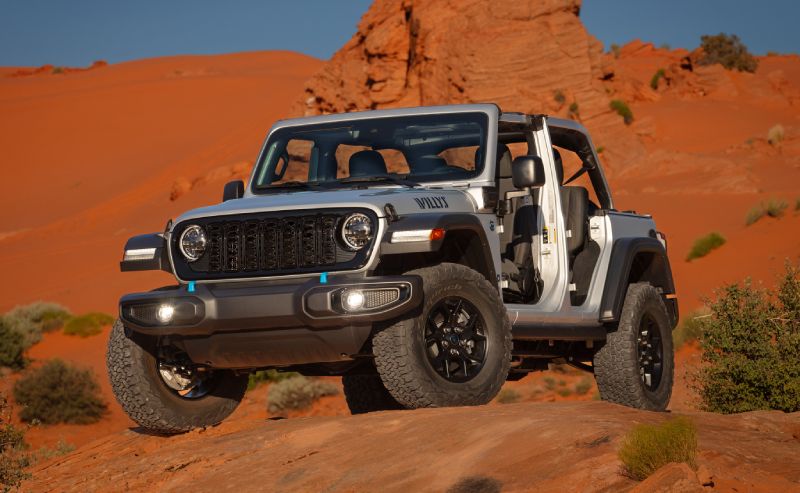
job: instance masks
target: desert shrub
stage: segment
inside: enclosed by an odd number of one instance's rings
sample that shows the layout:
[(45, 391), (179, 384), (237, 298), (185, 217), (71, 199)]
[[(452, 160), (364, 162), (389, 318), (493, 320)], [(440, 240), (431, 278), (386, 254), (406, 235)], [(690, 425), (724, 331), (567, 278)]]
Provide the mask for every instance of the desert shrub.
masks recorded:
[(759, 205), (754, 206), (746, 213), (745, 222), (747, 226), (749, 226), (755, 223), (766, 215), (766, 212), (762, 204), (757, 204)]
[(108, 326), (114, 323), (114, 318), (110, 315), (98, 312), (92, 312), (82, 315), (73, 317), (64, 325), (64, 333), (68, 335), (74, 335), (82, 337), (87, 337), (101, 333), (103, 327)]
[(4, 493), (17, 489), (23, 480), (31, 476), (24, 471), (29, 464), (29, 459), (25, 451), (27, 446), (24, 440), (24, 430), (16, 427), (10, 421), (11, 413), (5, 397), (0, 394), (0, 490)]
[(579, 106), (577, 102), (574, 101), (569, 105), (568, 110), (568, 117), (572, 119), (577, 119), (579, 116)]
[(498, 403), (505, 404), (517, 402), (520, 400), (521, 396), (518, 392), (513, 389), (507, 388), (501, 389), (496, 398)]
[(26, 348), (23, 335), (10, 327), (1, 317), (0, 320), (0, 367), (9, 367), (15, 369), (20, 369), (24, 367), (26, 363), (24, 356), (24, 352)]
[(624, 101), (616, 99), (610, 102), (610, 108), (622, 117), (625, 124), (630, 125), (633, 121), (633, 114), (630, 108)]
[(800, 411), (800, 300), (800, 269), (788, 264), (776, 290), (755, 289), (749, 280), (739, 284), (728, 285), (718, 291), (716, 300), (710, 303), (711, 317), (702, 320), (702, 365), (696, 377), (696, 384), (704, 410), (725, 413), (733, 413), (764, 409), (771, 409), (792, 412)]
[(703, 56), (697, 61), (701, 65), (711, 65), (719, 63), (728, 70), (735, 69), (739, 71), (755, 72), (758, 66), (758, 62), (749, 52), (747, 48), (741, 41), (737, 35), (728, 35), (724, 33), (716, 35), (705, 35), (701, 36), (701, 47), (703, 50)]
[(42, 333), (61, 329), (66, 321), (71, 317), (70, 312), (62, 306), (55, 303), (38, 301), (24, 306), (17, 306), (5, 314), (3, 318), (10, 327), (23, 335), (26, 348), (41, 341)]
[(338, 388), (331, 383), (302, 376), (296, 376), (275, 383), (270, 387), (268, 397), (268, 409), (270, 413), (276, 413), (296, 409), (303, 409), (308, 407), (315, 401), (321, 397), (338, 394)]
[(554, 101), (558, 103), (560, 105), (562, 105), (566, 103), (566, 98), (562, 91), (557, 89), (554, 93)]
[(672, 333), (673, 347), (676, 349), (688, 342), (701, 340), (702, 336), (702, 321), (710, 316), (710, 311), (705, 307), (695, 311), (684, 318), (678, 326)]
[(767, 139), (769, 144), (775, 146), (779, 144), (784, 139), (785, 135), (784, 127), (780, 123), (770, 128), (767, 135)]
[(798, 198), (797, 198), (795, 202), (795, 206), (794, 210), (796, 211), (800, 211), (800, 197)]
[(659, 47), (660, 49), (667, 50), (671, 50), (671, 45), (667, 43), (662, 43)]
[(583, 377), (575, 386), (575, 393), (579, 395), (585, 395), (591, 390), (592, 386), (592, 378), (588, 377)]
[(547, 376), (543, 379), (545, 386), (546, 390), (551, 390), (555, 389), (556, 385), (556, 381), (553, 377)]
[(295, 372), (280, 372), (276, 370), (262, 370), (251, 373), (249, 376), (247, 390), (252, 390), (265, 383), (270, 382), (277, 382), (300, 375)]
[(777, 218), (781, 217), (784, 213), (785, 209), (788, 208), (788, 204), (786, 201), (779, 199), (771, 199), (765, 204), (764, 208), (766, 215), (773, 218)]
[(79, 424), (88, 424), (98, 421), (107, 408), (100, 396), (100, 389), (90, 369), (80, 369), (54, 358), (43, 366), (28, 373), (15, 383), (13, 390), (15, 399), (22, 407), (20, 415), (25, 422), (37, 421), (46, 424), (66, 423)]
[(620, 54), (620, 46), (617, 44), (611, 44), (610, 47), (610, 51), (613, 55), (615, 58), (619, 58)]
[(43, 447), (36, 451), (32, 458), (33, 462), (45, 461), (55, 457), (59, 457), (68, 454), (76, 449), (75, 445), (64, 441), (62, 437), (55, 445), (53, 448)]
[(706, 256), (713, 250), (718, 248), (725, 244), (726, 240), (723, 236), (716, 232), (713, 232), (697, 239), (694, 243), (686, 258), (687, 261)]
[(605, 147), (603, 146), (599, 146), (596, 148), (596, 152), (598, 155), (603, 153), (605, 151)]
[(64, 72), (64, 71), (63, 67), (58, 66), (53, 68), (51, 73), (54, 74), (63, 74)]
[(557, 390), (558, 395), (559, 395), (563, 397), (567, 397), (571, 395), (572, 394), (572, 390), (570, 388), (566, 387), (562, 387)]
[(656, 425), (646, 424), (636, 425), (624, 438), (617, 455), (624, 465), (625, 471), (630, 477), (642, 481), (663, 466), (671, 462), (688, 464), (691, 468), (696, 468), (697, 442), (697, 434), (695, 425), (686, 417), (679, 417)]
[(650, 85), (653, 90), (657, 90), (658, 89), (660, 80), (665, 77), (665, 70), (663, 69), (658, 69), (655, 73), (651, 79), (650, 84)]

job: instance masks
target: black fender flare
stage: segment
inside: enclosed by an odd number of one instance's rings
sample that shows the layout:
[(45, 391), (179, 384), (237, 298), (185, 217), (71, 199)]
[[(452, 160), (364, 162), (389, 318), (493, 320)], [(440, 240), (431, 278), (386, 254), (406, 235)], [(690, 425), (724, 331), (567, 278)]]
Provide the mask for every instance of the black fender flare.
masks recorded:
[(615, 240), (612, 247), (611, 255), (600, 306), (600, 312), (599, 321), (606, 323), (615, 322), (619, 320), (629, 283), (643, 281), (648, 281), (661, 290), (664, 301), (671, 318), (673, 329), (677, 324), (679, 313), (673, 278), (669, 261), (665, 247), (658, 239), (650, 237), (632, 237)]
[[(414, 253), (437, 252), (447, 240), (447, 234), (454, 231), (467, 231), (475, 233), (480, 242), (484, 266), (488, 280), (493, 283), (497, 283), (497, 276), (489, 242), (484, 228), (479, 218), (475, 214), (462, 213), (443, 212), (439, 213), (424, 213), (402, 216), (390, 223), (380, 243), (380, 256)], [(397, 231), (425, 230), (438, 228), (445, 229), (445, 238), (438, 240), (401, 243), (391, 243), (392, 234)]]
[[(172, 273), (172, 268), (168, 256), (166, 241), (161, 234), (153, 233), (135, 236), (127, 240), (123, 254), (123, 259), (120, 263), (120, 270), (123, 272), (134, 271), (161, 270)], [(138, 250), (148, 250), (153, 249), (152, 257), (144, 258), (128, 258), (128, 252)]]

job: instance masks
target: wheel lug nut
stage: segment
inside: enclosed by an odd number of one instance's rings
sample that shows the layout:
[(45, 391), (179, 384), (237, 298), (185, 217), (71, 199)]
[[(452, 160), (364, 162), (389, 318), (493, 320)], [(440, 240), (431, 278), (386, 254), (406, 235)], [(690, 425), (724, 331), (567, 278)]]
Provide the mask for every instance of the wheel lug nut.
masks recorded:
[(442, 345), (445, 347), (448, 347), (449, 346), (449, 342), (445, 340), (446, 341), (442, 341)]
[(458, 350), (456, 349), (451, 349), (450, 352), (452, 355), (456, 355), (458, 354)]

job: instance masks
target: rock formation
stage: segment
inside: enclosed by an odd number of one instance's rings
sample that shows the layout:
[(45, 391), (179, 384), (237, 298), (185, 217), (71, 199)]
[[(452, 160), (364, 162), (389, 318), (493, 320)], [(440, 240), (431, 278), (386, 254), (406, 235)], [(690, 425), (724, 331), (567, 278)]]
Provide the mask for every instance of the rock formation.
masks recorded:
[(505, 110), (568, 116), (581, 121), (592, 131), (596, 145), (614, 144), (603, 157), (619, 164), (641, 155), (643, 148), (617, 115), (611, 111), (604, 81), (613, 77), (613, 67), (603, 55), (602, 44), (587, 32), (579, 18), (581, 0), (466, 1), (436, 0), (377, 0), (363, 17), (353, 38), (306, 83), (304, 99), (294, 106), (294, 115), (309, 115), (336, 112), (451, 103), (494, 102)]

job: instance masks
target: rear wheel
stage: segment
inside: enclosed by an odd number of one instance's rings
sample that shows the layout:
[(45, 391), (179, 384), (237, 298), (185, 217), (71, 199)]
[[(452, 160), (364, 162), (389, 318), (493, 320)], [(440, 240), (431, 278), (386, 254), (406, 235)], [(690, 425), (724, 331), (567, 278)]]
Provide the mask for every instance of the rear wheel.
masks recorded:
[(195, 428), (218, 424), (235, 410), (245, 393), (248, 379), (248, 375), (237, 375), (230, 371), (195, 368), (187, 358), (178, 352), (159, 346), (156, 338), (145, 337), (126, 330), (121, 322), (117, 321), (112, 330), (108, 346), (107, 365), (113, 392), (118, 401), (128, 415), (142, 427), (152, 432), (170, 434), (185, 432)]
[(594, 371), (601, 399), (637, 408), (658, 411), (665, 410), (671, 397), (674, 367), (671, 328), (667, 312), (660, 294), (653, 286), (647, 283), (638, 283), (629, 285), (617, 330), (608, 334), (606, 344), (596, 352), (594, 359)]
[(496, 288), (480, 274), (465, 266), (449, 263), (443, 263), (437, 266), (414, 270), (406, 274), (421, 276), (424, 293), (422, 308), (413, 316), (397, 322), (375, 334), (372, 341), (376, 367), (385, 387), (397, 402), (408, 408), (477, 405), (487, 403), (495, 396), (506, 379), (510, 362), (511, 340), (510, 326), (504, 305)]

